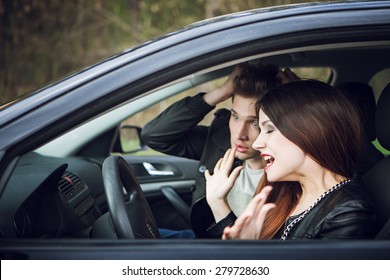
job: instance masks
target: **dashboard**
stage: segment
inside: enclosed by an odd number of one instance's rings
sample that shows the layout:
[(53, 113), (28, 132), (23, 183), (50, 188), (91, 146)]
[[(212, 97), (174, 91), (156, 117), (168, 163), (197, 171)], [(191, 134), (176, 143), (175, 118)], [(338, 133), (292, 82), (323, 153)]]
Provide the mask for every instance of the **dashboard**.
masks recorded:
[[(9, 185), (3, 195), (4, 202), (1, 207), (2, 216), (0, 227), (3, 237), (12, 238), (47, 238), (70, 237), (88, 237), (89, 232), (97, 218), (107, 211), (105, 200), (102, 176), (101, 165), (97, 162), (82, 158), (54, 158), (42, 156), (35, 153), (31, 153), (22, 157), (19, 161), (10, 178)], [(8, 219), (14, 219), (11, 223)], [(14, 225), (11, 229), (9, 225)]]
[[(64, 157), (52, 157), (33, 152), (20, 157), (1, 196), (0, 211), (0, 238), (95, 238), (101, 232), (110, 227), (111, 223), (107, 216), (108, 210), (102, 175), (102, 165), (105, 158), (93, 158), (84, 156)], [(162, 189), (169, 187), (178, 192), (188, 205), (191, 203), (191, 195), (198, 163), (197, 161), (171, 156), (158, 156), (136, 157), (132, 156), (125, 158), (136, 175), (139, 183), (144, 191), (157, 223), (160, 227), (176, 229), (188, 228), (187, 214), (183, 214), (175, 208), (177, 201), (170, 196), (166, 196)], [(127, 194), (124, 190), (124, 198), (129, 199)]]

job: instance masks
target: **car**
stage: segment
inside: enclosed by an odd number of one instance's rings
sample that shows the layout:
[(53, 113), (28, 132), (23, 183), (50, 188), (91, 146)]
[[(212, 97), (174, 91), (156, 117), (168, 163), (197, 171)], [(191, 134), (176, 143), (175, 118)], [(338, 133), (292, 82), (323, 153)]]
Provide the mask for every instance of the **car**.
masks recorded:
[[(282, 68), (289, 67), (303, 78), (320, 79), (336, 87), (344, 83), (357, 82), (372, 86), (377, 101), (390, 79), (390, 1), (341, 1), (277, 6), (235, 13), (201, 21), (118, 54), (2, 106), (0, 114), (0, 255), (3, 260), (26, 259), (110, 259), (119, 260), (210, 259), (281, 260), (390, 259), (390, 237), (365, 240), (332, 240), (306, 241), (252, 240), (230, 241), (206, 239), (179, 240), (158, 238), (155, 228), (186, 229), (191, 228), (187, 215), (198, 165), (198, 161), (152, 152), (142, 141), (140, 134), (143, 125), (157, 114), (155, 110), (150, 113), (149, 108), (177, 100), (180, 96), (192, 94), (227, 77), (236, 64), (272, 63)], [(124, 223), (120, 216), (126, 213), (125, 200), (136, 205), (130, 209), (130, 219), (135, 224)], [(382, 177), (369, 171), (379, 163), (375, 161), (364, 170), (369, 182)], [(381, 139), (374, 141), (375, 147), (386, 159), (389, 152)], [(390, 202), (390, 192), (386, 191), (376, 195)], [(379, 231), (390, 216), (378, 213), (382, 220)], [(135, 227), (141, 227), (141, 234), (132, 234)], [(381, 185), (390, 189), (389, 181), (384, 180)], [(112, 192), (104, 191), (110, 183)], [(389, 133), (390, 128), (382, 128), (385, 132)]]

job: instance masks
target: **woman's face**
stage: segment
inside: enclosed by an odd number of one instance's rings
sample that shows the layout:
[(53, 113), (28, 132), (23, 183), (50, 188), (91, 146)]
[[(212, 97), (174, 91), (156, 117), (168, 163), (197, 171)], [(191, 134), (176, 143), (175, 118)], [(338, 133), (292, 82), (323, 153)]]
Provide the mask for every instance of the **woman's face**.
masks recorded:
[(259, 118), (259, 123), (260, 133), (253, 144), (253, 148), (259, 151), (266, 163), (264, 170), (267, 174), (267, 178), (270, 182), (281, 181), (299, 181), (299, 179), (304, 173), (306, 164), (309, 157), (296, 145), (285, 137), (276, 127), (265, 113), (260, 109)]

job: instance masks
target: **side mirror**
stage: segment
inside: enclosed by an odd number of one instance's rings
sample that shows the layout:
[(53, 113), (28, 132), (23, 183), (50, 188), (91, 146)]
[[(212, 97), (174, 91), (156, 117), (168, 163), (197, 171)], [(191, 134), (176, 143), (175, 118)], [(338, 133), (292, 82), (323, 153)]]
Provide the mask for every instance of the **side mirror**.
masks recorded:
[(141, 136), (141, 128), (137, 126), (128, 125), (124, 125), (119, 127), (115, 143), (111, 149), (113, 153), (133, 153), (141, 151), (147, 149), (147, 146), (143, 142)]

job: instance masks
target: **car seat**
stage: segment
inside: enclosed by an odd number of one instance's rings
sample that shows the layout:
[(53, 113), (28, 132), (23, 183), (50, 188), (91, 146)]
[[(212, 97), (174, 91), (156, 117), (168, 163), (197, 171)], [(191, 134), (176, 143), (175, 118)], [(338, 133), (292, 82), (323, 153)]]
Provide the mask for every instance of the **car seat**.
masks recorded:
[(376, 105), (374, 93), (372, 87), (367, 84), (359, 82), (348, 82), (342, 84), (337, 87), (356, 107), (360, 114), (366, 138), (366, 143), (360, 160), (355, 171), (359, 174), (362, 174), (366, 172), (377, 162), (383, 158), (383, 154), (374, 146), (372, 142), (376, 139), (375, 122)]
[[(362, 181), (366, 188), (367, 192), (371, 198), (376, 209), (377, 214), (376, 221), (378, 234), (376, 238), (381, 239), (390, 239), (390, 175), (389, 177), (390, 169), (390, 157), (387, 156), (375, 163), (369, 171), (362, 176)], [(375, 131), (379, 142), (385, 149), (390, 150), (390, 82), (384, 89), (378, 100), (375, 118)]]

